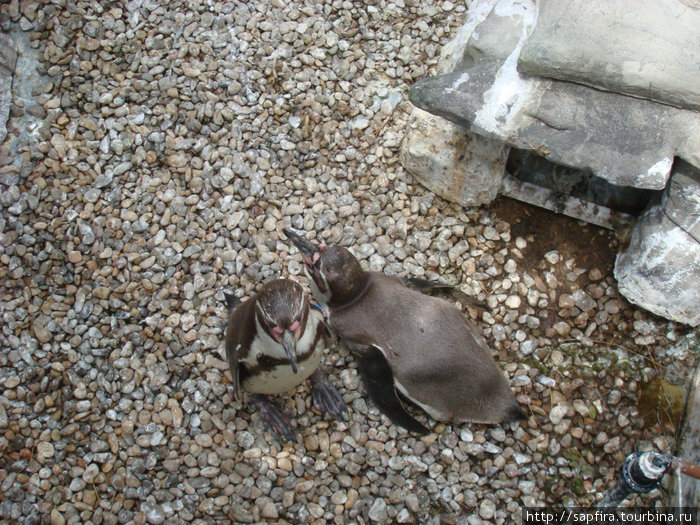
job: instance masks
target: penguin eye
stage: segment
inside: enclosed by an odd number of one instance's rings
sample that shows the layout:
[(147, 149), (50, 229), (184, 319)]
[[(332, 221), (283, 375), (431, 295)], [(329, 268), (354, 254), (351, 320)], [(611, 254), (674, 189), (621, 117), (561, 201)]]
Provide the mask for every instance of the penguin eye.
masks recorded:
[(296, 320), (291, 324), (289, 328), (295, 335), (297, 339), (299, 339), (301, 334), (301, 324), (299, 320)]
[(271, 329), (273, 336), (276, 340), (279, 340), (279, 338), (283, 331), (283, 328), (280, 326), (275, 326), (271, 328)]

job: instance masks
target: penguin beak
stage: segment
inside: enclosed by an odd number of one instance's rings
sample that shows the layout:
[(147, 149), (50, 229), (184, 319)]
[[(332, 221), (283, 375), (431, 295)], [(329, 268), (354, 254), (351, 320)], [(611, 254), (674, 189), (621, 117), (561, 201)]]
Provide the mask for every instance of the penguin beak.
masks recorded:
[(284, 228), (282, 231), (293, 244), (298, 248), (302, 255), (305, 263), (309, 264), (313, 259), (314, 255), (320, 251), (320, 248), (312, 242), (308, 241), (290, 229)]
[(297, 341), (292, 331), (288, 330), (284, 330), (282, 334), (281, 341), (283, 347), (286, 353), (293, 371), (296, 375), (297, 371), (296, 348)]

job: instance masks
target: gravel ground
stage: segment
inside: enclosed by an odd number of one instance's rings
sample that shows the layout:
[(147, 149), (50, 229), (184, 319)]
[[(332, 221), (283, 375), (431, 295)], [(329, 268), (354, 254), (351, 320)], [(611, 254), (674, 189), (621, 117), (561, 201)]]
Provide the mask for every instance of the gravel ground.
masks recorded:
[[(522, 507), (563, 502), (589, 503), (611, 485), (625, 456), (633, 449), (672, 450), (676, 443), (679, 411), (660, 413), (643, 385), (657, 377), (682, 383), (698, 357), (685, 346), (685, 329), (629, 306), (618, 294), (610, 271), (618, 241), (609, 233), (511, 201), (469, 210), (443, 201), (412, 181), (397, 159), (410, 108), (405, 88), (434, 71), (439, 51), (465, 19), (464, 4), (436, 0), (358, 1), (174, 1), (161, 6), (155, 0), (11, 2), (0, 5), (0, 24), (21, 49), (7, 139), (0, 150), (0, 518), (5, 523), (387, 523), (514, 523)], [(221, 292), (226, 288), (246, 297), (271, 276), (300, 274), (301, 262), (280, 234), (285, 225), (306, 231), (309, 237), (350, 246), (367, 269), (447, 281), (488, 304), (488, 312), (465, 311), (483, 330), (521, 403), (528, 408), (528, 421), (507, 426), (435, 425), (435, 433), (418, 440), (388, 422), (366, 399), (353, 357), (340, 344), (329, 350), (324, 366), (352, 411), (346, 424), (328, 423), (312, 411), (309, 390), (302, 386), (284, 399), (296, 414), (297, 443), (278, 444), (263, 432), (261, 421), (233, 399), (221, 342), (226, 315)], [(656, 490), (641, 501), (659, 500)]]

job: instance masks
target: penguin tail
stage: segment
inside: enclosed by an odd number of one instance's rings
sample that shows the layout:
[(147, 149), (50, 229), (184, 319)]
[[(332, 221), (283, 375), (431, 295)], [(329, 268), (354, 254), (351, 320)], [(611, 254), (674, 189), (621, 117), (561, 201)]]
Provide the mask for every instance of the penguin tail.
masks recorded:
[(526, 420), (527, 416), (525, 412), (521, 406), (516, 403), (507, 408), (506, 412), (502, 421), (505, 422), (512, 422)]

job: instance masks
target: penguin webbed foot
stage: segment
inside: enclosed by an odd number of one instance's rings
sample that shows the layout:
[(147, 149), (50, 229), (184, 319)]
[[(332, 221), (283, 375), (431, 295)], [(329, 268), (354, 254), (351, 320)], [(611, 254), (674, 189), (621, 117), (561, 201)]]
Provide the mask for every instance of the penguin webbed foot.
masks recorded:
[(291, 414), (280, 405), (272, 401), (265, 395), (255, 394), (250, 397), (250, 402), (259, 416), (267, 430), (272, 434), (274, 438), (279, 440), (294, 441), (295, 435), (291, 426)]
[(345, 414), (348, 413), (348, 409), (341, 395), (332, 383), (328, 379), (319, 367), (312, 375), (309, 379), (314, 407), (319, 410), (322, 414), (327, 414), (339, 421), (345, 421)]
[(370, 347), (359, 356), (359, 369), (364, 381), (367, 391), (379, 410), (393, 422), (411, 432), (423, 435), (430, 433), (429, 429), (412, 416), (407, 410), (399, 397), (394, 384), (393, 373), (389, 364), (381, 351), (375, 347)]

